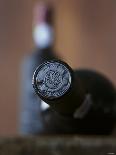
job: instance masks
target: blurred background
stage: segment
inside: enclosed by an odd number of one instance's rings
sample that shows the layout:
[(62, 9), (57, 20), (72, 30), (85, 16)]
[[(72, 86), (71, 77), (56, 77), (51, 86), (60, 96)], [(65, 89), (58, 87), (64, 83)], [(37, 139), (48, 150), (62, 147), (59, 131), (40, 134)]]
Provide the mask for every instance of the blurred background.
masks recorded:
[[(116, 0), (64, 0), (60, 1), (56, 0), (45, 0), (53, 5), (55, 12), (54, 16), (55, 28), (55, 34), (56, 38), (55, 43), (55, 49), (62, 58), (70, 65), (74, 68), (89, 68), (97, 70), (105, 74), (111, 80), (116, 84), (116, 73), (115, 69), (116, 49)], [(29, 54), (32, 50), (34, 46), (32, 36), (32, 13), (33, 7), (36, 1), (34, 0), (0, 0), (0, 72), (0, 132), (0, 136), (16, 135), (18, 134), (19, 108), (20, 110), (19, 101), (19, 95), (20, 77), (19, 72), (21, 61), (25, 54)]]

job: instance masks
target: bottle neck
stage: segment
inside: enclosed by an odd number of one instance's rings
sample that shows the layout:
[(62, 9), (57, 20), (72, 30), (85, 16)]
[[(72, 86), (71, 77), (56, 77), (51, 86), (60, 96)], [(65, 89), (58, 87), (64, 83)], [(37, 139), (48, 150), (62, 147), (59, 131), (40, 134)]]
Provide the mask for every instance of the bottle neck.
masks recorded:
[(36, 45), (36, 50), (41, 53), (44, 52), (45, 52), (45, 53), (49, 51), (53, 51), (53, 46), (51, 45), (49, 46), (44, 47), (46, 48), (41, 48), (37, 46)]
[(51, 46), (44, 48), (40, 48), (36, 47), (35, 52), (36, 58), (42, 61), (40, 62), (43, 63), (45, 61), (52, 60), (57, 58), (57, 55), (54, 51), (53, 47)]
[(76, 77), (75, 79), (74, 73), (75, 74), (72, 70), (66, 63), (59, 61), (53, 60), (55, 61), (49, 61), (42, 64), (37, 68), (34, 74), (33, 79), (33, 85), (36, 92), (40, 98), (51, 106), (54, 110), (63, 115), (73, 115), (75, 111), (82, 103), (84, 99), (83, 98), (84, 94), (85, 93), (81, 92), (80, 86), (81, 87), (79, 82)]

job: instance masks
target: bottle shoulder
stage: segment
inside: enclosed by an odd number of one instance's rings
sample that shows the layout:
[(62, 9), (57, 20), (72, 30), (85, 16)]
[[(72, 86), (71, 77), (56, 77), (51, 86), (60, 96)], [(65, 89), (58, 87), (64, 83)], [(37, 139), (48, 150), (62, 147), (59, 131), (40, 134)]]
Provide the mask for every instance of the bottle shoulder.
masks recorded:
[(86, 70), (82, 69), (83, 70), (79, 70), (75, 71), (76, 77), (80, 79), (81, 83), (84, 88), (86, 92), (87, 93), (91, 94), (92, 100), (94, 104), (92, 105), (93, 109), (97, 112), (101, 110), (101, 114), (102, 113), (110, 111), (112, 114), (115, 113), (116, 109), (116, 90), (115, 86), (106, 76), (101, 73), (94, 71), (90, 70)]
[[(98, 91), (102, 90), (106, 91), (107, 90), (111, 91), (111, 90), (116, 93), (116, 89), (115, 86), (111, 80), (105, 75), (97, 71), (90, 70), (86, 69), (81, 69), (79, 70), (75, 70), (75, 76), (80, 79), (81, 79), (81, 81), (86, 85), (84, 86), (93, 87), (95, 88), (100, 90)], [(108, 89), (105, 89), (106, 88)]]

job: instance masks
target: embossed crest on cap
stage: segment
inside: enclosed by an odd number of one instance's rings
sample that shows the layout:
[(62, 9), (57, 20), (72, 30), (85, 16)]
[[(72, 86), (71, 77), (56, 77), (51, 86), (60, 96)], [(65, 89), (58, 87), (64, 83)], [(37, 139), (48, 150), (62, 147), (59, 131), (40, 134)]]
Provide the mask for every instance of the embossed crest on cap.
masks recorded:
[(35, 90), (38, 95), (45, 97), (49, 99), (54, 99), (62, 96), (69, 90), (71, 83), (71, 73), (67, 66), (62, 63), (58, 61), (47, 61), (39, 66), (35, 71), (33, 77), (32, 83)]

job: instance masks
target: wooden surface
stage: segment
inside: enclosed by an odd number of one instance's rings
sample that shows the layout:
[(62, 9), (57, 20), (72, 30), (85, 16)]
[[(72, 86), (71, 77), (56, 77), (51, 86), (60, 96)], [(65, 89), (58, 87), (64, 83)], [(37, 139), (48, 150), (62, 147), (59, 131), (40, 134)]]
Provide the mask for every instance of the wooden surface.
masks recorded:
[(43, 136), (35, 138), (36, 137), (25, 138), (27, 137), (23, 138), (0, 138), (0, 155), (115, 155), (116, 153), (116, 139), (114, 139), (110, 137), (90, 137), (70, 136)]

